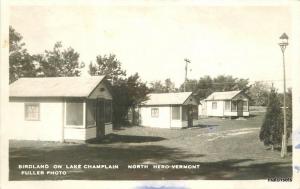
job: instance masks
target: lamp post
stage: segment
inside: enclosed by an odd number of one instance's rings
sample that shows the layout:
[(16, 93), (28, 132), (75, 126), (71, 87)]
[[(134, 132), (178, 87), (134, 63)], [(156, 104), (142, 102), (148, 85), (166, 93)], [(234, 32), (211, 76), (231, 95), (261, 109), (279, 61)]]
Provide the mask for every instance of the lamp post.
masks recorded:
[(279, 45), (281, 49), (283, 57), (283, 78), (284, 88), (283, 105), (284, 123), (284, 130), (282, 138), (281, 156), (282, 158), (286, 156), (287, 154), (287, 131), (286, 114), (286, 87), (285, 70), (285, 50), (288, 44), (288, 37), (286, 33), (283, 33), (280, 37), (280, 41)]
[(186, 64), (185, 67), (185, 74), (184, 87), (184, 93), (186, 90), (186, 85), (187, 77), (188, 63), (192, 63), (191, 62), (189, 59), (185, 58), (184, 60)]

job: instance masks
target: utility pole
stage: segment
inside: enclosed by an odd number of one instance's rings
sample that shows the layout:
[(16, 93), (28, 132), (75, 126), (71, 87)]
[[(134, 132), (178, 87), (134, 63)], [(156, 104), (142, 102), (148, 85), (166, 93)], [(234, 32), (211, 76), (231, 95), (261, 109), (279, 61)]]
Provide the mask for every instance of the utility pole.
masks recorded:
[(184, 60), (186, 64), (185, 65), (185, 74), (184, 87), (184, 93), (186, 90), (186, 85), (187, 77), (188, 63), (192, 63), (191, 62), (189, 59), (185, 58)]
[(283, 64), (283, 80), (284, 88), (283, 105), (284, 123), (284, 129), (282, 139), (281, 156), (282, 158), (286, 156), (287, 154), (287, 128), (286, 111), (286, 84), (285, 67), (285, 50), (288, 44), (288, 36), (284, 33), (280, 36), (280, 40), (281, 40), (279, 44), (280, 47), (282, 52)]

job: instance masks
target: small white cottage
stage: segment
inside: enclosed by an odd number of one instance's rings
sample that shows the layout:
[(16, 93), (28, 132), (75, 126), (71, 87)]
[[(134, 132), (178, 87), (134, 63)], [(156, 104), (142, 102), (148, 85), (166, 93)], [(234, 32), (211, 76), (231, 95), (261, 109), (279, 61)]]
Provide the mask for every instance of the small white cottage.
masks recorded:
[(28, 140), (57, 141), (84, 141), (105, 135), (112, 132), (112, 96), (109, 90), (109, 86), (104, 76), (91, 76), (87, 77), (56, 77), (34, 78), (21, 78), (10, 85), (9, 97), (10, 125), (9, 134), (11, 139)]
[(242, 91), (229, 91), (225, 92), (215, 92), (210, 95), (205, 99), (200, 102), (202, 102), (199, 106), (199, 116), (207, 116), (228, 117), (245, 117), (249, 116), (249, 97)]
[(148, 95), (148, 100), (139, 105), (139, 118), (141, 126), (163, 128), (181, 128), (193, 125), (193, 119), (197, 119), (198, 116), (197, 109), (198, 104), (196, 100), (192, 95), (192, 92), (182, 92), (178, 93), (159, 93), (155, 94), (153, 93)]

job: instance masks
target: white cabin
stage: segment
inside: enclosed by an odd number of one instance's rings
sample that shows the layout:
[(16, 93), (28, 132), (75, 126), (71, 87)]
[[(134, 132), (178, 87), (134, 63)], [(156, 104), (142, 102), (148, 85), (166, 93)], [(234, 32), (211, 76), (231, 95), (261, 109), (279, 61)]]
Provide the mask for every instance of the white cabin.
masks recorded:
[(23, 140), (58, 141), (84, 141), (100, 137), (112, 132), (112, 96), (110, 92), (104, 76), (90, 76), (88, 77), (56, 77), (34, 78), (21, 78), (10, 85), (9, 112), (10, 117), (9, 132), (10, 139)]
[(196, 100), (192, 95), (192, 92), (182, 92), (178, 93), (156, 93), (158, 94), (153, 93), (148, 95), (148, 100), (139, 106), (139, 121), (141, 126), (149, 127), (162, 128), (181, 128), (191, 126), (193, 125), (193, 119), (197, 119), (198, 116), (197, 109), (198, 104)]
[(247, 117), (250, 115), (249, 110), (249, 97), (242, 91), (229, 91), (225, 92), (215, 92), (210, 95), (205, 99), (200, 102), (202, 102), (198, 107), (199, 116), (201, 117), (206, 116), (227, 117)]

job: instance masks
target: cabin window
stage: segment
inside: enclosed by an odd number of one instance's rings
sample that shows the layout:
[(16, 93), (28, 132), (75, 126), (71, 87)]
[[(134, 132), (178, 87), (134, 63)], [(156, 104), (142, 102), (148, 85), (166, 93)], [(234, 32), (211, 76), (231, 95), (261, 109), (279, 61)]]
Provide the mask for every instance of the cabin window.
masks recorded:
[(96, 121), (96, 100), (87, 100), (86, 107), (86, 121), (87, 125), (95, 125)]
[(243, 111), (248, 111), (248, 101), (243, 101)]
[(172, 120), (180, 120), (180, 106), (172, 106)]
[(217, 109), (217, 102), (212, 102), (212, 109)]
[(151, 117), (159, 117), (159, 109), (157, 108), (151, 108)]
[(40, 107), (39, 103), (26, 103), (25, 106), (25, 120), (30, 121), (36, 121), (40, 120)]
[(112, 101), (110, 100), (106, 100), (105, 103), (105, 123), (109, 123), (112, 122)]
[(66, 107), (66, 121), (67, 125), (83, 125), (83, 103), (81, 102), (67, 102)]
[(230, 110), (230, 101), (225, 101), (225, 110)]

